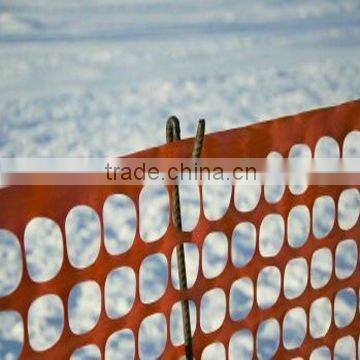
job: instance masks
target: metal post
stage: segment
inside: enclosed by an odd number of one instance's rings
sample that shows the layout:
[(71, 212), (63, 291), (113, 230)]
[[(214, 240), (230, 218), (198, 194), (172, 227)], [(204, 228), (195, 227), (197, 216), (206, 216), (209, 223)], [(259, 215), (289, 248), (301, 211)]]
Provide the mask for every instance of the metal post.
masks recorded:
[[(182, 314), (184, 339), (185, 344), (186, 360), (193, 360), (193, 352), (189, 306), (189, 300), (187, 299), (181, 301)], [(184, 247), (183, 244), (179, 244), (176, 248), (179, 281), (180, 289), (187, 289), (187, 282)], [(180, 206), (179, 191), (178, 185), (175, 185), (172, 192), (172, 217), (174, 225), (177, 230), (182, 231), (181, 210)], [(180, 128), (179, 121), (174, 115), (168, 119), (166, 126), (166, 137), (168, 143), (180, 140)], [(205, 120), (200, 120), (198, 126), (192, 156), (194, 158), (199, 158), (201, 152), (205, 128)]]

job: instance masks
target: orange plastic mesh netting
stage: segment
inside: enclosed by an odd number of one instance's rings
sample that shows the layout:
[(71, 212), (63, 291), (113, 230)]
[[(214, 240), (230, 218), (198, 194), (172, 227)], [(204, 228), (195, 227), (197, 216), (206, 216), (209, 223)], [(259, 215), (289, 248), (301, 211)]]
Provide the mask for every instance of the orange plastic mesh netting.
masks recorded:
[[(342, 279), (337, 276), (332, 265), (331, 277), (327, 284), (315, 290), (308, 280), (303, 292), (293, 298), (286, 297), (283, 290), (285, 268), (291, 259), (302, 258), (310, 265), (314, 253), (321, 248), (330, 249), (333, 264), (338, 243), (346, 239), (353, 239), (358, 250), (360, 229), (357, 223), (349, 229), (344, 230), (335, 220), (330, 232), (320, 240), (310, 231), (306, 243), (299, 247), (291, 247), (287, 240), (289, 212), (296, 206), (303, 205), (311, 210), (317, 198), (327, 195), (334, 200), (336, 216), (340, 194), (350, 186), (309, 186), (305, 192), (297, 195), (292, 193), (287, 185), (280, 201), (273, 203), (266, 201), (263, 190), (256, 208), (248, 212), (241, 212), (235, 206), (233, 189), (228, 209), (220, 220), (210, 221), (206, 218), (200, 194), (200, 217), (193, 231), (180, 233), (175, 230), (170, 218), (167, 230), (159, 240), (152, 242), (145, 242), (141, 239), (138, 220), (133, 245), (121, 255), (111, 255), (106, 250), (103, 239), (103, 203), (112, 194), (126, 194), (136, 206), (136, 218), (139, 219), (139, 196), (143, 186), (116, 185), (110, 186), (11, 186), (0, 190), (0, 228), (12, 232), (19, 240), (22, 255), (23, 271), (19, 286), (10, 294), (0, 298), (0, 310), (14, 310), (21, 315), (24, 328), (24, 337), (21, 358), (65, 359), (70, 357), (74, 350), (88, 344), (96, 344), (104, 357), (106, 342), (110, 335), (119, 330), (130, 329), (133, 333), (135, 358), (139, 358), (138, 335), (140, 326), (146, 317), (158, 313), (163, 314), (166, 320), (166, 341), (159, 357), (177, 358), (185, 354), (184, 345), (173, 345), (170, 335), (170, 316), (173, 305), (185, 298), (191, 299), (195, 305), (197, 317), (193, 343), (195, 357), (199, 358), (206, 347), (214, 343), (221, 343), (227, 355), (231, 336), (240, 329), (249, 329), (253, 338), (253, 353), (256, 358), (256, 336), (260, 322), (272, 318), (279, 324), (279, 333), (282, 334), (284, 318), (291, 309), (301, 307), (306, 313), (307, 322), (305, 335), (301, 345), (295, 348), (286, 347), (281, 339), (273, 356), (280, 359), (298, 357), (308, 358), (314, 349), (326, 345), (332, 353), (337, 339), (349, 335), (357, 344), (359, 336), (359, 291), (360, 277), (358, 254), (356, 261), (356, 268), (352, 275)], [(354, 101), (339, 106), (317, 110), (232, 130), (205, 135), (202, 157), (225, 157), (264, 158), (274, 150), (286, 158), (294, 144), (306, 144), (313, 152), (319, 139), (326, 135), (335, 139), (341, 150), (347, 134), (360, 129), (360, 101)], [(195, 283), (188, 290), (177, 290), (168, 280), (166, 290), (161, 298), (151, 303), (143, 303), (139, 296), (139, 272), (143, 260), (151, 254), (164, 254), (169, 266), (174, 248), (181, 242), (195, 244), (201, 256), (204, 240), (210, 232), (224, 232), (228, 242), (228, 254), (225, 268), (217, 277), (206, 278), (200, 265)], [(33, 282), (26, 270), (24, 235), (25, 227), (30, 220), (38, 216), (50, 218), (60, 226), (63, 241), (64, 255), (61, 269), (53, 279), (43, 282)], [(101, 245), (96, 261), (91, 265), (83, 269), (74, 268), (69, 261), (66, 246), (65, 219), (70, 210), (79, 204), (89, 206), (95, 210), (99, 217), (101, 226)], [(56, 294), (61, 298), (64, 310), (64, 326), (59, 340), (51, 347), (43, 351), (34, 351), (29, 343), (28, 322), (28, 310), (34, 300), (46, 294)], [(75, 285), (86, 280), (95, 280), (101, 287), (101, 312), (96, 326), (85, 334), (75, 335), (69, 327), (67, 304), (70, 291)], [(124, 266), (132, 268), (136, 277), (136, 290), (135, 299), (130, 311), (119, 319), (112, 319), (107, 316), (104, 303), (104, 285), (109, 271)], [(338, 291), (345, 288), (353, 288), (356, 298), (356, 314), (345, 327), (339, 328), (331, 310), (331, 324), (321, 337), (312, 336), (310, 314), (312, 304), (321, 298), (327, 298), (332, 308)], [(276, 256), (263, 257), (259, 249), (259, 230), (264, 219), (269, 214), (277, 214), (285, 220), (284, 241)], [(242, 222), (251, 222), (256, 230), (256, 245), (251, 261), (240, 268), (232, 260), (231, 239), (235, 227)], [(265, 309), (256, 302), (256, 281), (263, 268), (275, 266), (281, 273), (281, 291), (275, 303)], [(201, 324), (201, 301), (206, 292), (209, 297), (211, 289), (219, 289), (225, 293), (225, 307), (224, 320), (213, 328), (203, 330)], [(250, 279), (253, 287), (253, 302), (247, 315), (240, 320), (230, 316), (231, 289), (235, 281), (244, 278)], [(136, 153), (136, 157), (173, 157), (184, 158), (192, 156), (193, 138)], [(307, 266), (307, 280), (311, 277)], [(357, 190), (359, 186), (351, 186)]]

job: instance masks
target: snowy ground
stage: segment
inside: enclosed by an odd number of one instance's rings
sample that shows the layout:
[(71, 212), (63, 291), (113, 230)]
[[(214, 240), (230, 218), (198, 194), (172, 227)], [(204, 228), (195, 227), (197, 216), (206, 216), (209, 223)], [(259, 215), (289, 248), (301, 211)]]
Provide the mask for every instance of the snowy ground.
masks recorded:
[[(118, 2), (114, 0), (48, 1), (2, 0), (0, 4), (0, 156), (95, 156), (120, 155), (164, 143), (164, 120), (173, 113), (181, 119), (183, 137), (193, 136), (198, 117), (206, 118), (208, 132), (230, 128), (316, 107), (330, 105), (358, 98), (360, 94), (360, 6), (358, 0), (305, 0), (296, 2), (283, 0), (197, 1), (166, 2), (161, 0), (138, 0)], [(7, 313), (0, 325), (0, 358), (10, 359), (18, 346), (19, 331)], [(0, 266), (0, 294), (7, 291), (6, 281), (16, 278), (16, 268), (11, 276)], [(96, 316), (92, 313), (87, 317), (83, 314), (74, 320), (75, 327), (86, 329)], [(97, 288), (91, 287), (73, 292), (88, 298), (97, 299)], [(96, 219), (91, 229), (73, 228), (88, 237), (96, 238)], [(44, 264), (44, 260), (33, 256), (33, 274), (37, 274), (36, 262)], [(111, 311), (128, 306), (126, 301), (121, 305), (114, 303)], [(34, 334), (41, 334), (41, 326), (34, 324)], [(96, 311), (96, 303), (82, 306)], [(75, 248), (74, 261), (82, 262)], [(268, 329), (272, 324), (264, 326), (265, 343)], [(160, 289), (148, 288), (150, 296)], [(122, 219), (113, 219), (115, 229)], [(119, 343), (119, 338), (114, 337), (114, 350)], [(10, 254), (0, 250), (4, 260)], [(50, 230), (56, 239), (56, 231), (48, 224)], [(56, 264), (52, 263), (46, 268), (50, 272)], [(81, 304), (81, 300), (72, 299), (72, 304)], [(88, 251), (87, 258), (94, 257), (94, 252)], [(119, 202), (113, 206), (128, 206)], [(351, 293), (343, 297), (349, 301)], [(59, 250), (54, 247), (54, 258)], [(82, 216), (93, 217), (90, 212)], [(111, 293), (116, 297), (116, 287)]]
[(97, 1), (63, 2), (42, 1), (30, 2), (3, 1), (0, 7), (0, 76), (1, 156), (50, 155), (54, 156), (123, 154), (164, 142), (164, 122), (168, 115), (174, 113), (181, 119), (184, 137), (193, 135), (196, 121), (200, 116), (206, 118), (209, 131), (219, 130), (320, 106), (330, 105), (359, 97), (360, 82), (359, 69), (360, 14), (358, 1), (228, 1), (225, 6), (221, 1), (200, 2), (188, 1), (165, 3), (158, 1), (138, 1), (121, 3), (106, 1)]

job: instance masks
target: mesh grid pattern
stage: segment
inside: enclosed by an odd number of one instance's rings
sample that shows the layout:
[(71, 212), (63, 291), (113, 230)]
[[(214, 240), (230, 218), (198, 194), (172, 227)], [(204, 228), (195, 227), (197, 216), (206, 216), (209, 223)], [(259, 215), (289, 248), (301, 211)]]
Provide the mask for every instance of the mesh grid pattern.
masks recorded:
[[(287, 186), (280, 200), (274, 204), (266, 201), (263, 190), (256, 208), (249, 212), (240, 212), (235, 208), (233, 188), (228, 209), (222, 219), (210, 221), (205, 217), (201, 192), (199, 220), (192, 232), (178, 233), (170, 221), (165, 233), (157, 241), (145, 242), (141, 239), (138, 220), (134, 242), (128, 250), (119, 255), (110, 255), (104, 245), (103, 204), (111, 194), (125, 194), (134, 202), (136, 210), (136, 218), (140, 219), (139, 206), (140, 186), (17, 186), (0, 190), (0, 202), (3, 209), (0, 214), (0, 228), (11, 231), (19, 239), (23, 265), (23, 271), (20, 283), (12, 293), (0, 299), (0, 310), (15, 310), (21, 315), (25, 331), (21, 358), (52, 358), (59, 359), (68, 358), (76, 349), (88, 344), (96, 344), (104, 358), (106, 341), (117, 330), (129, 329), (133, 333), (135, 345), (135, 358), (139, 358), (138, 335), (141, 324), (146, 317), (159, 313), (165, 315), (167, 331), (165, 346), (160, 353), (163, 358), (176, 358), (185, 354), (184, 345), (173, 345), (170, 335), (170, 316), (173, 305), (186, 297), (195, 304), (197, 316), (193, 339), (195, 357), (200, 358), (204, 349), (211, 344), (222, 343), (227, 355), (231, 337), (239, 330), (246, 329), (251, 332), (253, 339), (253, 353), (256, 358), (256, 335), (261, 322), (270, 319), (277, 320), (282, 335), (284, 318), (291, 309), (302, 307), (306, 314), (306, 333), (301, 345), (292, 349), (286, 348), (281, 335), (274, 357), (279, 359), (299, 357), (308, 358), (314, 349), (326, 345), (333, 353), (336, 340), (349, 334), (358, 342), (360, 325), (359, 318), (359, 293), (360, 275), (358, 258), (354, 273), (346, 279), (339, 279), (335, 273), (335, 266), (332, 266), (330, 281), (317, 290), (310, 286), (310, 264), (314, 253), (319, 249), (326, 248), (330, 250), (334, 265), (337, 245), (345, 239), (354, 239), (359, 248), (359, 229), (358, 223), (349, 230), (342, 230), (336, 220), (331, 230), (323, 239), (317, 239), (311, 229), (306, 244), (297, 248), (291, 247), (287, 241), (289, 212), (296, 206), (304, 205), (312, 212), (315, 200), (322, 196), (330, 196), (335, 203), (335, 219), (337, 219), (339, 195), (349, 186), (309, 186), (305, 192), (299, 195), (292, 194)], [(360, 129), (360, 102), (356, 101), (331, 108), (318, 110), (238, 129), (212, 134), (205, 137), (202, 157), (265, 157), (274, 150), (286, 158), (293, 144), (307, 144), (314, 154), (316, 142), (323, 136), (330, 136), (336, 140), (341, 148), (345, 137), (349, 132)], [(142, 262), (148, 255), (161, 254), (166, 257), (169, 277), (172, 252), (178, 243), (195, 243), (200, 255), (199, 264), (202, 263), (202, 250), (205, 237), (212, 232), (223, 232), (228, 240), (226, 267), (215, 277), (205, 277), (200, 265), (194, 285), (185, 291), (174, 288), (168, 279), (164, 294), (153, 303), (142, 303), (139, 293), (139, 273)], [(33, 282), (26, 269), (24, 242), (24, 233), (27, 223), (37, 216), (48, 217), (59, 225), (62, 236), (64, 254), (61, 269), (53, 279), (43, 282)], [(94, 264), (80, 270), (72, 266), (67, 253), (65, 224), (66, 216), (72, 208), (80, 204), (90, 206), (100, 218), (101, 239), (99, 252)], [(28, 325), (28, 310), (35, 299), (46, 294), (57, 294), (62, 301), (64, 312), (64, 325), (59, 340), (49, 349), (42, 351), (34, 351), (29, 342)], [(67, 304), (71, 288), (88, 279), (97, 282), (101, 291), (101, 313), (95, 328), (83, 334), (77, 335), (70, 330)], [(127, 314), (117, 319), (108, 318), (105, 310), (104, 289), (106, 278), (111, 271), (120, 267), (129, 267), (134, 271), (136, 279), (135, 300)], [(256, 241), (255, 250), (250, 262), (241, 267), (235, 266), (232, 260), (231, 238), (235, 227), (242, 222), (250, 222), (256, 228)], [(284, 221), (284, 240), (279, 251), (275, 256), (263, 257), (259, 248), (259, 234), (262, 221), (268, 214), (278, 214)], [(268, 266), (276, 267), (281, 273), (281, 289), (276, 302), (267, 308), (261, 308), (257, 302), (257, 279), (260, 272)], [(225, 295), (226, 308), (223, 321), (205, 332), (201, 325), (201, 302), (204, 295), (213, 289), (221, 289)], [(253, 302), (247, 315), (239, 320), (232, 318), (229, 313), (232, 283), (244, 278), (250, 279), (253, 286)], [(284, 275), (287, 264), (294, 258), (303, 258), (307, 264), (307, 282), (303, 293), (291, 299), (284, 295)], [(354, 289), (357, 298), (356, 315), (347, 326), (340, 328), (336, 325), (334, 317), (334, 303), (337, 292), (346, 288)], [(320, 298), (328, 298), (332, 306), (330, 326), (323, 337), (315, 338), (311, 335), (310, 320), (311, 305)], [(193, 140), (189, 139), (131, 155), (138, 157), (174, 157), (185, 158), (191, 155)]]

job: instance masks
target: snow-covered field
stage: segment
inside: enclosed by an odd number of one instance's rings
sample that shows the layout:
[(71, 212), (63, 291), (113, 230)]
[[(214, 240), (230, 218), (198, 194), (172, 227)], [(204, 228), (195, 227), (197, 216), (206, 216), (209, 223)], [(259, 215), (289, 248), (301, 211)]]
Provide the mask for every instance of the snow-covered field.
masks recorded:
[(164, 123), (168, 115), (174, 113), (182, 120), (183, 136), (193, 136), (196, 120), (200, 117), (206, 118), (208, 131), (220, 130), (311, 108), (334, 104), (359, 97), (360, 88), (359, 63), (360, 14), (358, 1), (284, 1), (197, 1), (165, 2), (157, 0), (116, 2), (111, 0), (99, 1), (8, 1), (0, 2), (0, 105), (1, 127), (0, 150), (2, 156), (55, 155), (120, 155), (164, 142)]
[[(360, 97), (360, 5), (358, 0), (257, 0), (201, 1), (127, 0), (123, 1), (107, 0), (52, 1), (46, 0), (0, 0), (0, 156), (94, 156), (121, 155), (163, 143), (165, 139), (165, 120), (172, 113), (181, 119), (182, 137), (193, 136), (198, 118), (206, 118), (208, 132), (235, 127), (320, 106), (326, 106)], [(96, 320), (98, 290), (95, 285), (75, 290), (70, 308), (81, 307), (83, 312), (74, 315), (73, 328), (86, 331)], [(45, 302), (39, 306), (43, 319), (33, 323), (32, 331), (37, 347), (57, 337), (59, 318), (55, 301), (49, 306)], [(10, 314), (0, 313), (0, 359), (13, 359), (18, 350), (21, 328)], [(12, 241), (1, 232), (3, 241), (0, 250), (0, 295), (5, 293), (16, 279), (16, 269), (1, 264), (14, 264), (17, 255)], [(80, 233), (84, 242), (97, 236), (96, 217), (85, 209), (81, 217), (94, 226), (84, 228), (75, 218), (70, 233)], [(45, 266), (48, 273), (55, 272), (58, 264), (29, 250), (31, 272), (36, 278)], [(266, 358), (274, 344), (272, 340), (272, 323), (262, 327), (264, 345), (261, 354)], [(289, 342), (295, 342), (303, 314), (292, 314), (294, 322), (289, 321)], [(113, 299), (109, 313), (128, 308), (128, 300), (116, 304), (119, 289), (114, 286), (109, 292)], [(88, 245), (86, 254), (74, 248), (74, 263), (86, 262), (97, 254)], [(112, 339), (110, 348), (119, 356), (118, 345), (129, 341), (129, 334), (122, 334)], [(264, 272), (263, 281), (268, 290), (264, 298), (271, 298), (274, 275)], [(352, 294), (347, 293), (339, 300), (346, 314), (350, 311)], [(130, 209), (126, 222), (122, 217), (109, 220), (116, 230), (120, 224), (132, 225)], [(149, 335), (144, 352), (156, 350), (157, 343), (151, 340), (148, 329), (143, 331)], [(245, 329), (240, 340), (245, 355), (250, 341)], [(150, 298), (162, 290), (147, 286), (143, 296)], [(56, 238), (56, 227), (42, 223), (42, 229)], [(129, 274), (114, 274), (115, 282), (131, 280)], [(113, 205), (117, 209), (130, 207), (116, 198)], [(62, 251), (50, 244), (49, 248), (55, 259)], [(148, 269), (159, 267), (159, 259), (148, 263)], [(42, 339), (42, 331), (51, 325), (47, 339)], [(318, 283), (328, 269), (318, 269)], [(28, 234), (41, 242), (38, 230)], [(319, 263), (325, 263), (327, 255), (319, 253)], [(221, 297), (217, 295), (214, 305), (221, 307)], [(343, 249), (353, 249), (353, 243), (346, 242)], [(223, 205), (213, 200), (212, 205), (219, 210)], [(345, 269), (354, 260), (350, 257), (344, 264)], [(318, 355), (326, 358), (326, 350), (321, 350)], [(114, 239), (112, 245), (115, 253), (118, 245)], [(155, 319), (161, 332), (161, 319)], [(319, 303), (319, 309), (326, 309), (326, 304)], [(165, 278), (160, 270), (158, 282)], [(225, 250), (217, 245), (215, 253)], [(151, 274), (145, 282), (152, 283)], [(355, 207), (359, 205), (357, 192)], [(157, 230), (164, 224), (156, 224)], [(247, 289), (245, 283), (239, 289)]]

